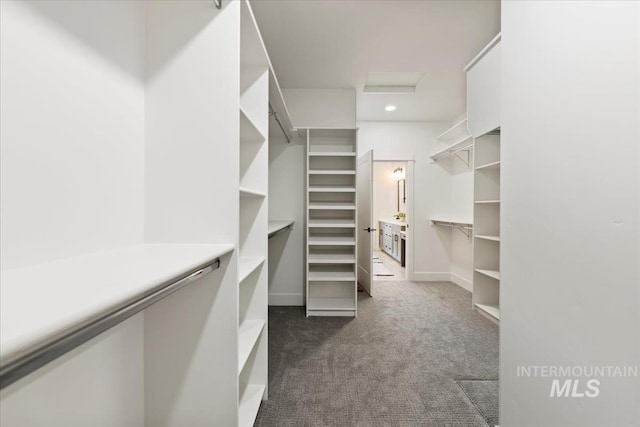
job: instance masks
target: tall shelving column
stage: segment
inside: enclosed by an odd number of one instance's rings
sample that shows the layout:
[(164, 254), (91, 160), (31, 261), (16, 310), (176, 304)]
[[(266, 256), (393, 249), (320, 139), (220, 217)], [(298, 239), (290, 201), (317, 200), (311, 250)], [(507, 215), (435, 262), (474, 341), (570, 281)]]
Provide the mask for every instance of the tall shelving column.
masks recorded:
[(356, 129), (309, 129), (307, 136), (307, 215), (306, 316), (357, 316), (357, 292), (356, 269), (357, 252), (356, 241), (356, 183), (357, 153)]
[(238, 423), (239, 427), (252, 426), (262, 400), (267, 398), (268, 370), (267, 322), (268, 290), (267, 260), (268, 210), (267, 196), (268, 186), (268, 131), (269, 63), (248, 1), (241, 1), (240, 63), (240, 109), (239, 210), (238, 312)]
[(500, 315), (499, 303), (500, 285), (500, 180), (500, 136), (497, 130), (475, 139), (474, 196), (474, 212), (473, 307), (493, 321), (499, 321)]

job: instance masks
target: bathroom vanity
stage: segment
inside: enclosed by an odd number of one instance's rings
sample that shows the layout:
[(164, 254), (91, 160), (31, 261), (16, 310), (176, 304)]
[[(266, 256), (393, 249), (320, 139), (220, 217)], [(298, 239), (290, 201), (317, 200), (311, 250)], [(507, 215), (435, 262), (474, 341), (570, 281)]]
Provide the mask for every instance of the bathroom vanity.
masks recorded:
[(404, 266), (404, 240), (406, 236), (406, 222), (393, 219), (389, 219), (379, 218), (379, 248), (385, 252)]

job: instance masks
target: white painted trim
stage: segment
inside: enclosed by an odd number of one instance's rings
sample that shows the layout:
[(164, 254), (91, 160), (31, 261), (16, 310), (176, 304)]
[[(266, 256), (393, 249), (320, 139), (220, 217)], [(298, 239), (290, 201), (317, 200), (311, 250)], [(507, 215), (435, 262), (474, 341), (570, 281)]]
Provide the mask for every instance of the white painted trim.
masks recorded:
[(369, 94), (414, 94), (416, 90), (416, 85), (387, 86), (365, 85), (362, 92)]
[(268, 305), (273, 306), (304, 306), (304, 294), (274, 294), (270, 293), (268, 297)]
[(464, 68), (463, 71), (466, 72), (469, 70), (496, 45), (500, 42), (501, 38), (501, 33), (498, 33)]
[(472, 292), (473, 287), (472, 285), (472, 281), (464, 278), (454, 273), (451, 273), (451, 276), (450, 281), (455, 284), (464, 289), (470, 292)]
[(451, 277), (451, 272), (414, 272), (412, 281), (421, 282), (419, 281), (430, 282), (446, 282), (450, 281)]
[(381, 153), (374, 150), (374, 155), (373, 162), (392, 161), (415, 161), (415, 155), (410, 153)]
[(334, 126), (330, 127), (311, 127), (303, 126), (301, 127), (296, 127), (297, 131), (304, 130), (308, 131), (313, 130), (358, 130), (358, 128), (356, 127), (343, 127), (345, 126), (337, 127)]

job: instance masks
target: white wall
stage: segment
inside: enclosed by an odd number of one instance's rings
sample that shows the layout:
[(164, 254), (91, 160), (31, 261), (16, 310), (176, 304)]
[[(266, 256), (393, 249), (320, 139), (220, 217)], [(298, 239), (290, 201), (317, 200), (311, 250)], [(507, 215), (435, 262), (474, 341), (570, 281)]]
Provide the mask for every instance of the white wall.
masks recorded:
[(269, 218), (273, 220), (295, 220), (293, 230), (284, 232), (269, 240), (269, 305), (304, 305), (304, 242), (306, 217), (305, 212), (305, 176), (306, 138), (294, 138), (289, 145), (284, 139), (270, 137), (269, 152)]
[[(549, 398), (553, 377), (517, 377), (517, 366), (640, 366), (640, 129), (638, 125), (640, 114), (640, 2), (529, 2), (507, 1), (502, 3), (502, 139), (501, 314), (500, 425), (505, 427), (550, 426), (640, 426), (640, 378), (600, 376), (599, 397)], [(580, 380), (579, 393), (591, 377), (574, 377)]]
[[(1, 99), (1, 239), (2, 269), (24, 266), (104, 249), (141, 243), (143, 238), (144, 81), (144, 7), (142, 2), (25, 2), (1, 1), (0, 5)], [(136, 316), (2, 391), (0, 395), (0, 425), (58, 426), (79, 425), (88, 419), (95, 420), (94, 425), (143, 425), (143, 407), (142, 316)]]
[(143, 315), (139, 314), (91, 340), (4, 389), (0, 393), (0, 425), (9, 427), (16, 426), (34, 426), (59, 427), (90, 425), (97, 427), (110, 427), (115, 426), (144, 427), (143, 360)]
[[(450, 280), (450, 259), (451, 247), (450, 230), (431, 226), (429, 219), (449, 212), (451, 201), (451, 178), (447, 171), (437, 164), (431, 163), (429, 156), (440, 148), (433, 139), (448, 127), (447, 122), (368, 122), (358, 122), (358, 155), (372, 149), (377, 153), (410, 153), (415, 155), (414, 231), (414, 280)], [(407, 193), (408, 198), (413, 196)]]
[[(374, 242), (374, 248), (379, 249), (379, 242), (380, 228), (377, 221), (382, 218), (389, 219), (398, 213), (397, 196), (397, 182), (398, 178), (394, 176), (393, 172), (396, 168), (402, 167), (406, 173), (406, 162), (374, 162), (373, 167), (374, 180), (373, 181), (373, 222), (372, 226), (377, 229), (375, 233)], [(406, 212), (406, 208), (401, 199), (400, 211)]]
[(45, 2), (1, 1), (1, 14), (1, 141), (1, 261), (3, 270), (90, 252), (143, 242), (144, 82), (144, 8), (141, 2)]
[(283, 94), (294, 126), (298, 128), (343, 128), (354, 129), (356, 122), (356, 99), (355, 90), (351, 89), (283, 89)]
[[(469, 165), (460, 159), (454, 156), (441, 160), (438, 163), (449, 172), (451, 181), (451, 202), (448, 215), (451, 219), (469, 223), (473, 223), (473, 149), (468, 154), (464, 152), (458, 153), (461, 158), (469, 161)], [(458, 229), (451, 229), (451, 281), (470, 291), (472, 290), (473, 265), (473, 241)], [(454, 123), (460, 122), (457, 118)]]

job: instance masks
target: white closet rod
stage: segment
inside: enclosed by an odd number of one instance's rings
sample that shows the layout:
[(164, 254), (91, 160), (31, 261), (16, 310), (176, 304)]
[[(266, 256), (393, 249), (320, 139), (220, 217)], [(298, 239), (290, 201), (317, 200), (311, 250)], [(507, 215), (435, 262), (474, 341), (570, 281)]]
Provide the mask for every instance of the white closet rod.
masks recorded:
[(60, 335), (52, 337), (34, 346), (0, 361), (0, 389), (4, 388), (111, 328), (152, 305), (162, 299), (214, 270), (220, 268), (220, 257), (207, 264), (164, 283), (148, 294), (127, 302), (97, 315)]
[(290, 138), (287, 134), (284, 128), (270, 102), (269, 104), (269, 115), (274, 117), (274, 118), (285, 137), (288, 143), (292, 142)]

